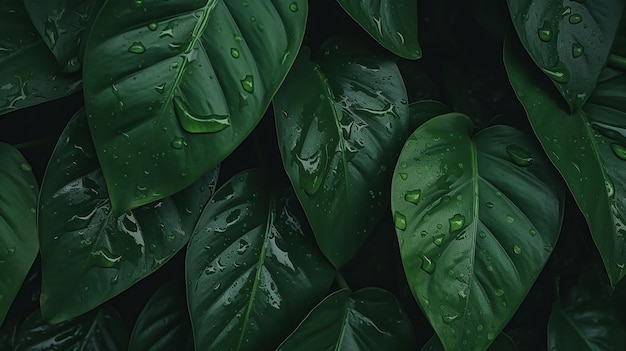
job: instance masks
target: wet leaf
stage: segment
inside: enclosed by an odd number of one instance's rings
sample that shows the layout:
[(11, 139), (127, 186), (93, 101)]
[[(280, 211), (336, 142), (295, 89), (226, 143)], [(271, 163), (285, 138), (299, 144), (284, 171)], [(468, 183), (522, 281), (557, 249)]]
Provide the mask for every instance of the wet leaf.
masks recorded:
[(305, 315), (307, 311), (323, 298), (334, 277), (334, 270), (317, 249), (306, 226), (302, 224), (297, 209), (297, 201), (290, 190), (272, 190), (263, 174), (258, 170), (249, 170), (240, 173), (229, 180), (217, 191), (202, 214), (188, 248), (186, 262), (187, 292), (196, 348), (200, 350), (256, 350), (273, 349)]
[(214, 189), (217, 179), (217, 168), (208, 173), (187, 189), (173, 196), (141, 207), (118, 216), (112, 212), (111, 203), (86, 122), (84, 111), (80, 111), (70, 122), (61, 136), (52, 156), (45, 175), (40, 196), (39, 224), (42, 262), (42, 283), (41, 306), (43, 317), (53, 322), (63, 321), (90, 310), (127, 289), (141, 279), (155, 271), (177, 253), (188, 241), (195, 224)]
[(466, 115), (451, 113), (432, 118), (418, 128), (405, 144), (394, 171), (391, 205), (405, 271), (412, 292), (446, 349), (486, 349), (493, 341), (514, 314), (545, 264), (557, 240), (561, 226), (564, 192), (562, 184), (538, 146), (516, 129), (505, 126), (493, 126), (472, 135), (473, 124)]

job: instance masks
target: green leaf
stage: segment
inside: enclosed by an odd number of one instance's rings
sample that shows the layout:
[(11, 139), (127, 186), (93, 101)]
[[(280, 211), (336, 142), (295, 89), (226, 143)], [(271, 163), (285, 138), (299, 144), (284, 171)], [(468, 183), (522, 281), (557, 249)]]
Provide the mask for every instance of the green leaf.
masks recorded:
[(78, 76), (68, 76), (63, 74), (54, 61), (54, 57), (50, 53), (30, 21), (23, 4), (21, 0), (0, 0), (0, 33), (4, 33), (0, 39), (0, 115), (48, 101), (66, 96), (79, 90), (81, 82)]
[(418, 42), (417, 9), (417, 0), (337, 0), (347, 13), (377, 41), (388, 50), (401, 57), (409, 59), (420, 59), (422, 54), (420, 46)]
[(189, 185), (228, 156), (248, 135), (260, 120), (296, 56), (302, 40), (308, 11), (307, 1), (301, 0), (252, 1), (228, 0), (185, 0), (173, 2), (111, 0), (104, 5), (96, 19), (87, 44), (84, 65), (86, 107), (91, 131), (109, 190), (114, 211), (118, 214), (175, 193)]
[(18, 150), (7, 144), (0, 143), (0, 325), (1, 325), (30, 268), (33, 263), (38, 252), (38, 243), (35, 211), (37, 204), (37, 183), (30, 166)]
[(388, 200), (390, 171), (405, 138), (408, 122), (407, 96), (399, 70), (394, 62), (371, 51), (345, 42), (330, 41), (322, 48), (320, 60), (316, 63), (309, 61), (308, 50), (303, 49), (290, 73), (274, 100), (275, 119), (280, 150), (283, 163), (323, 253), (338, 268), (352, 258), (384, 211)]
[(52, 156), (44, 177), (40, 198), (39, 224), (42, 262), (42, 283), (41, 306), (43, 317), (55, 323), (70, 318), (90, 310), (125, 290), (160, 267), (186, 244), (204, 206), (213, 192), (217, 178), (217, 169), (208, 173), (194, 184), (176, 195), (117, 216), (111, 209), (111, 203), (89, 132), (84, 112), (81, 110), (70, 122), (62, 134)]
[[(496, 339), (493, 342), (487, 349), (487, 351), (517, 351), (518, 348), (514, 341), (505, 333), (500, 333)], [(439, 339), (435, 334), (420, 351), (444, 351), (443, 345)], [(467, 337), (471, 337), (471, 333), (470, 335)]]
[(167, 283), (157, 290), (148, 301), (138, 318), (133, 329), (128, 349), (130, 351), (141, 351), (145, 350), (158, 351), (186, 350), (185, 344), (187, 337), (191, 333), (190, 322), (187, 307), (184, 286), (176, 284), (177, 282), (172, 281)]
[(234, 176), (217, 191), (202, 214), (188, 248), (186, 263), (187, 291), (196, 348), (200, 350), (258, 350), (273, 349), (306, 313), (312, 307), (323, 298), (334, 277), (334, 270), (308, 238), (310, 234), (300, 220), (294, 206), (298, 204), (290, 190), (273, 191), (260, 170), (248, 170)]
[(81, 68), (82, 57), (79, 50), (84, 41), (85, 31), (89, 26), (94, 14), (105, 0), (50, 0), (46, 1), (32, 0), (23, 0), (25, 6), (34, 26), (49, 49), (56, 57), (59, 67), (63, 68), (63, 72), (78, 72)]
[(564, 192), (558, 178), (539, 148), (520, 132), (508, 126), (494, 126), (472, 135), (473, 124), (466, 115), (451, 113), (433, 118), (422, 125), (409, 137), (398, 160), (392, 184), (392, 209), (404, 267), (412, 292), (446, 349), (486, 349), (514, 314), (546, 262), (558, 237), (561, 223)]
[(340, 290), (330, 295), (311, 311), (294, 332), (278, 347), (276, 351), (288, 351), (292, 350), (307, 351), (333, 350), (338, 351), (357, 351), (410, 350), (415, 348), (415, 338), (411, 323), (394, 296), (385, 290), (377, 288), (366, 288), (353, 293), (346, 289)]
[(590, 96), (608, 57), (624, 7), (624, 0), (597, 0), (556, 2), (551, 0), (507, 0), (514, 27), (525, 48), (537, 66), (548, 76), (568, 103), (572, 111), (578, 110)]
[(536, 78), (535, 71), (519, 45), (512, 40), (505, 42), (505, 61), (511, 83), (526, 112), (535, 132), (551, 160), (560, 172), (565, 180), (588, 223), (595, 243), (601, 255), (612, 285), (615, 286), (626, 274), (626, 197), (626, 177), (624, 171), (626, 156), (626, 101), (624, 94), (626, 87), (626, 75), (607, 70), (587, 104), (583, 108), (570, 114), (558, 101), (556, 94), (547, 82)]
[(42, 321), (41, 313), (36, 312), (27, 318), (20, 327), (14, 342), (14, 351), (41, 350), (61, 350), (122, 351), (127, 349), (128, 339), (127, 331), (119, 314), (111, 308), (106, 307), (75, 319), (56, 324), (48, 324)]

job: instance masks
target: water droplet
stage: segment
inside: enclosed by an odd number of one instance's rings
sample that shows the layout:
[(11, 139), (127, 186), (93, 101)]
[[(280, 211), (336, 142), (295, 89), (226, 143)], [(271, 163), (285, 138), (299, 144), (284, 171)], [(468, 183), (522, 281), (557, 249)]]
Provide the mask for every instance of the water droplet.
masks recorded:
[(6, 250), (6, 254), (9, 256), (13, 256), (15, 254), (16, 250), (16, 248), (14, 247), (10, 247), (12, 248), (7, 248)]
[(490, 340), (494, 340), (495, 338), (495, 333), (491, 332), (490, 331), (487, 335), (487, 339)]
[(254, 91), (254, 82), (253, 77), (252, 75), (248, 75), (242, 80), (241, 81), (241, 85), (244, 90), (249, 93), (253, 93)]
[(533, 236), (537, 235), (537, 231), (534, 229), (530, 229), (529, 232), (530, 235)]
[(88, 260), (88, 264), (92, 266), (104, 268), (113, 268), (118, 267), (121, 261), (122, 256), (118, 256), (114, 255), (105, 249), (104, 248), (90, 253)]
[(158, 29), (158, 23), (154, 22), (150, 23), (148, 25), (149, 30), (154, 31)]
[(119, 281), (119, 273), (116, 273), (114, 277), (112, 278), (111, 279), (111, 285), (116, 285)]
[(577, 58), (583, 55), (584, 53), (584, 47), (581, 45), (577, 43), (573, 43), (575, 44), (572, 44), (572, 54), (573, 58)]
[(482, 232), (479, 232), (479, 237), (482, 238), (486, 238), (486, 233), (484, 231), (480, 231)]
[(32, 171), (32, 167), (27, 163), (21, 163), (20, 165), (20, 169), (23, 171), (28, 172)]
[(554, 66), (548, 69), (542, 69), (550, 78), (556, 82), (561, 83), (565, 83), (569, 82), (570, 76), (570, 72), (563, 63), (559, 62)]
[(147, 50), (141, 42), (133, 42), (131, 46), (128, 48), (128, 52), (136, 54), (141, 54), (145, 52)]
[(500, 297), (504, 295), (504, 290), (500, 289), (496, 289), (494, 292), (496, 296)]
[(242, 239), (239, 242), (239, 246), (236, 251), (237, 253), (241, 255), (244, 254), (251, 245), (251, 244), (246, 241)]
[(581, 15), (579, 14), (573, 14), (569, 16), (569, 22), (572, 24), (577, 24), (581, 22), (582, 22), (583, 19)]
[(513, 248), (513, 252), (516, 254), (520, 254), (522, 251), (521, 247), (517, 246), (519, 245), (514, 245)]
[(607, 194), (608, 197), (610, 198), (614, 196), (614, 186), (610, 178), (605, 178), (605, 186)]
[(425, 272), (429, 274), (433, 273), (435, 269), (435, 262), (432, 261), (429, 257), (424, 254), (421, 254), (421, 269)]
[(623, 146), (623, 145), (615, 143), (611, 143), (611, 148), (616, 157), (617, 157), (622, 160), (626, 160), (626, 147)]
[(447, 324), (449, 324), (453, 322), (459, 318), (459, 314), (456, 313), (452, 314), (442, 315), (442, 321)]
[(407, 191), (404, 197), (405, 201), (415, 204), (418, 204), (421, 196), (421, 190), (419, 189), (415, 190), (413, 190)]
[(394, 216), (394, 223), (396, 228), (403, 231), (406, 229), (407, 225), (406, 216), (398, 211), (395, 211)]
[(248, 7), (249, 5), (247, 1), (244, 1), (241, 3), (243, 7)]
[(494, 204), (492, 202), (488, 202), (485, 204), (487, 208), (491, 208), (490, 209), (494, 207)]
[(538, 35), (541, 41), (548, 42), (552, 39), (553, 33), (551, 29), (550, 23), (548, 21), (544, 21), (542, 26), (538, 30)]
[(159, 93), (159, 94), (163, 94), (164, 93), (166, 84), (164, 83), (162, 84), (154, 87), (155, 91)]
[(512, 223), (516, 220), (515, 219), (512, 215), (506, 215), (506, 217), (505, 218), (507, 223)]
[(400, 172), (399, 175), (402, 180), (407, 180), (408, 178), (408, 174), (403, 172)]
[(482, 331), (484, 328), (485, 327), (481, 324), (479, 324), (478, 326), (477, 324), (477, 329), (478, 331)]
[(236, 48), (231, 48), (230, 51), (231, 56), (236, 59), (240, 57), (240, 53), (238, 49)]
[(187, 103), (180, 97), (177, 95), (174, 99), (174, 108), (182, 127), (187, 131), (193, 133), (208, 133), (218, 132), (223, 130), (230, 126), (230, 120), (228, 115), (223, 115), (211, 114), (207, 116), (203, 116), (193, 113)]
[(532, 154), (521, 147), (517, 145), (511, 144), (506, 147), (506, 151), (510, 158), (512, 162), (519, 166), (525, 167), (530, 165), (533, 161)]
[(185, 143), (185, 139), (183, 138), (175, 138), (171, 143), (171, 147), (175, 149), (179, 149), (183, 148), (183, 147)]
[(443, 234), (439, 234), (433, 238), (433, 243), (438, 246), (441, 246), (443, 243), (443, 239), (444, 241), (445, 235)]
[(298, 6), (296, 2), (292, 2), (289, 6), (290, 11), (295, 12), (299, 11), (298, 10)]
[(451, 234), (459, 231), (464, 227), (465, 223), (465, 218), (463, 215), (459, 214), (455, 214), (454, 216), (449, 219), (449, 231)]
[(328, 159), (326, 147), (320, 147), (313, 155), (306, 157), (299, 155), (295, 156), (299, 163), (300, 168), (301, 166), (300, 177), (300, 182), (306, 194), (310, 196), (314, 195), (319, 189), (324, 179), (324, 173), (328, 164)]

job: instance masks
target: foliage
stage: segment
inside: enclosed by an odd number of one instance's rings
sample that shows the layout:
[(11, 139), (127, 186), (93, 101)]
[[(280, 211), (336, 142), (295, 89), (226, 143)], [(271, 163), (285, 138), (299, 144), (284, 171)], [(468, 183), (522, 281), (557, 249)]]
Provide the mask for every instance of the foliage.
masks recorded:
[(508, 1), (270, 0), (0, 0), (0, 237), (0, 349), (179, 350), (549, 350), (623, 350), (626, 325), (626, 26), (623, 0)]

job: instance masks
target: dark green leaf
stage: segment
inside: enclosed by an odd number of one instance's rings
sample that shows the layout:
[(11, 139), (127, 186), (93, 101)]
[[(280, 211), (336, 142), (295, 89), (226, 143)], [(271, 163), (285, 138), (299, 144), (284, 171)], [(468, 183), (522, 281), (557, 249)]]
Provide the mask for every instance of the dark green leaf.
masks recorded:
[(78, 76), (65, 76), (55, 63), (53, 57), (33, 26), (21, 0), (0, 0), (0, 62), (0, 115), (51, 100), (57, 99), (68, 95), (78, 90), (81, 82)]
[(407, 96), (399, 70), (394, 62), (371, 51), (344, 42), (330, 41), (322, 48), (319, 63), (310, 62), (307, 49), (303, 49), (290, 73), (274, 100), (275, 118), (280, 150), (284, 165), (322, 251), (336, 267), (340, 267), (352, 258), (384, 211), (388, 200), (390, 171), (406, 135), (408, 120)]
[(507, 0), (514, 27), (525, 48), (535, 63), (553, 82), (561, 94), (567, 101), (571, 110), (578, 110), (590, 96), (608, 57), (624, 7), (624, 0), (583, 0), (556, 2), (551, 0)]
[(81, 68), (80, 46), (84, 43), (85, 31), (89, 25), (93, 15), (101, 6), (104, 0), (49, 0), (45, 1), (35, 0), (23, 0), (31, 20), (43, 40), (57, 60), (59, 67), (63, 68), (63, 72), (78, 72)]
[(538, 79), (534, 69), (521, 48), (512, 37), (505, 43), (505, 60), (511, 83), (524, 107), (535, 132), (551, 160), (565, 179), (590, 228), (595, 243), (602, 257), (612, 285), (615, 286), (626, 274), (626, 194), (626, 176), (624, 172), (626, 153), (626, 75), (607, 70), (587, 104), (583, 108), (570, 114), (558, 101), (556, 94), (546, 81)]
[[(504, 333), (500, 333), (496, 339), (493, 342), (487, 349), (489, 351), (517, 351), (518, 349), (515, 343), (508, 335)], [(443, 345), (441, 343), (438, 337), (435, 334), (421, 350), (422, 351), (444, 351)], [(468, 338), (472, 337), (471, 333)], [(461, 350), (465, 349), (461, 346)]]
[(7, 144), (0, 143), (0, 325), (1, 325), (30, 268), (34, 261), (38, 251), (37, 226), (36, 228), (37, 184), (30, 166), (18, 150)]
[(520, 132), (510, 127), (494, 126), (472, 135), (472, 122), (462, 114), (452, 113), (433, 118), (422, 125), (409, 137), (399, 158), (392, 183), (392, 209), (406, 275), (414, 295), (446, 349), (486, 349), (513, 315), (545, 264), (558, 237), (561, 223), (564, 192), (558, 178), (539, 148)]
[(399, 56), (409, 59), (420, 59), (422, 54), (418, 41), (417, 12), (417, 0), (337, 0), (347, 13), (376, 40), (387, 49)]
[(169, 282), (157, 290), (148, 301), (137, 320), (133, 329), (129, 346), (129, 351), (141, 351), (145, 350), (156, 351), (179, 351), (186, 350), (186, 345), (187, 337), (191, 332), (189, 316), (187, 308), (184, 286), (177, 285), (176, 282)]
[(264, 350), (274, 348), (306, 313), (313, 306), (323, 298), (334, 277), (334, 271), (309, 238), (310, 234), (301, 223), (293, 206), (298, 204), (291, 191), (273, 191), (261, 172), (257, 170), (248, 170), (234, 176), (217, 191), (201, 216), (187, 251), (188, 302), (194, 333), (195, 345), (200, 350)]
[(69, 124), (61, 136), (52, 156), (44, 178), (40, 198), (39, 224), (42, 262), (42, 284), (41, 307), (44, 318), (53, 321), (60, 321), (82, 314), (125, 290), (160, 267), (187, 243), (194, 226), (215, 187), (218, 169), (208, 173), (194, 184), (176, 195), (117, 216), (111, 211), (111, 203), (88, 129), (84, 112), (80, 111)]
[(358, 351), (411, 350), (415, 348), (415, 338), (411, 323), (394, 296), (387, 291), (377, 288), (366, 288), (353, 293), (346, 289), (338, 291), (330, 295), (314, 308), (293, 333), (279, 346), (277, 350), (284, 351), (296, 350), (301, 351)]
[(228, 156), (247, 136), (258, 123), (296, 56), (302, 40), (308, 8), (305, 0), (250, 1), (230, 0), (135, 1), (112, 0), (107, 2), (97, 16), (87, 44), (84, 64), (86, 108), (98, 155), (110, 193), (113, 209), (117, 214), (175, 193), (189, 185)]
[(117, 311), (106, 307), (75, 319), (56, 324), (47, 324), (43, 321), (40, 313), (36, 312), (27, 318), (19, 328), (14, 345), (14, 351), (59, 350), (120, 351), (127, 349), (128, 339), (126, 328)]

